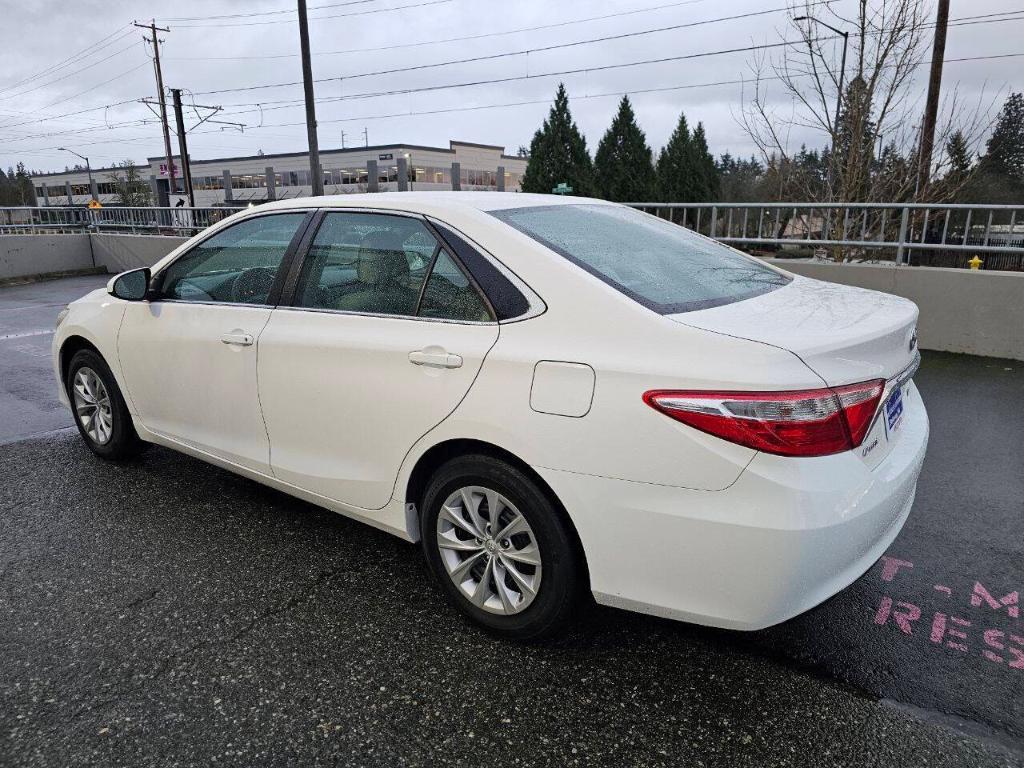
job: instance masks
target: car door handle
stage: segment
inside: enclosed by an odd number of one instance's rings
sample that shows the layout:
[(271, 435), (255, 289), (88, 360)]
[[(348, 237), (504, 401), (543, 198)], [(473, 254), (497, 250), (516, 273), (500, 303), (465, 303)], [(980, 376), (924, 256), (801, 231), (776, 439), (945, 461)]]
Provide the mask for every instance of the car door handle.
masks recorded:
[(231, 332), (222, 334), (221, 340), (224, 344), (242, 346), (251, 346), (254, 342), (254, 337), (250, 334), (242, 332)]
[(463, 358), (459, 355), (448, 353), (444, 351), (437, 351), (417, 350), (409, 353), (408, 357), (410, 362), (416, 365), (421, 365), (452, 369), (461, 367), (463, 363)]

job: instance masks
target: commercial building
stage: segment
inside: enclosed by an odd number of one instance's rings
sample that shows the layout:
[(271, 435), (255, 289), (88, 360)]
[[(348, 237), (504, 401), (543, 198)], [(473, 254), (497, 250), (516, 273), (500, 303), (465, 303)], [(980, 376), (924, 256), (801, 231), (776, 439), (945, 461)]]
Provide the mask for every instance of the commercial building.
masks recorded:
[[(448, 149), (402, 143), (346, 149), (321, 150), (320, 156), (326, 194), (407, 189), (458, 189), (518, 191), (527, 159), (505, 154), (503, 147), (450, 140)], [(307, 196), (311, 194), (308, 152), (299, 152), (201, 160), (192, 159), (191, 168), (196, 206), (239, 205), (277, 199)], [(103, 204), (117, 204), (117, 186), (111, 175), (116, 173), (124, 177), (124, 169), (93, 168), (92, 189), (85, 169), (33, 176), (38, 206), (85, 205), (94, 195)], [(136, 167), (139, 179), (151, 185), (154, 203), (164, 206), (177, 204), (184, 195), (180, 158), (175, 156), (176, 193), (170, 194), (166, 157), (149, 158), (148, 164)]]

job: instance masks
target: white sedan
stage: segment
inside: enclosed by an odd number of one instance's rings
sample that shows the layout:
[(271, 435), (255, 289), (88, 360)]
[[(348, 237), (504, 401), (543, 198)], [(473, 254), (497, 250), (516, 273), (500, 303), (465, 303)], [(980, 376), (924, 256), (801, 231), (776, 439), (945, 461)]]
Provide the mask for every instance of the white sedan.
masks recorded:
[(911, 378), (918, 363), (915, 305), (898, 297), (801, 278), (658, 218), (605, 201), (503, 193), (395, 193), (287, 200), (240, 212), (194, 237), (151, 268), (122, 273), (61, 313), (52, 353), (61, 391), (89, 448), (103, 459), (125, 459), (152, 442), (182, 452), (419, 543), (438, 582), (458, 609), (495, 632), (525, 640), (560, 629), (588, 591), (598, 603), (720, 627), (755, 630), (796, 616), (843, 589), (867, 570), (896, 537), (910, 512), (928, 437), (927, 413)]

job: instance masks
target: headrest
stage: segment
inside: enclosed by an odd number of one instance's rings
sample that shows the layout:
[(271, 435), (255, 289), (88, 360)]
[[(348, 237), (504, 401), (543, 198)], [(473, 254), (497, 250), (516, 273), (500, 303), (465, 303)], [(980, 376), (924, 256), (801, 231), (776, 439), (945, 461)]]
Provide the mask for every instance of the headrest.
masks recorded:
[(400, 234), (392, 230), (382, 230), (366, 236), (361, 243), (358, 254), (357, 275), (360, 283), (379, 286), (392, 285), (405, 287), (409, 284), (410, 272), (409, 265), (403, 247), (403, 239)]

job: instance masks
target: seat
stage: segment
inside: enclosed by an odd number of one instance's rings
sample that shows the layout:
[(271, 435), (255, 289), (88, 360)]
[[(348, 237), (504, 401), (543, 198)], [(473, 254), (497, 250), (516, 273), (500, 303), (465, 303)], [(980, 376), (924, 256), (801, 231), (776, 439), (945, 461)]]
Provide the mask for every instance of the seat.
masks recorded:
[(418, 292), (410, 286), (410, 270), (400, 233), (389, 230), (382, 230), (366, 236), (361, 243), (358, 251), (356, 281), (348, 286), (336, 299), (334, 308), (341, 310), (404, 315), (410, 315), (415, 312)]

